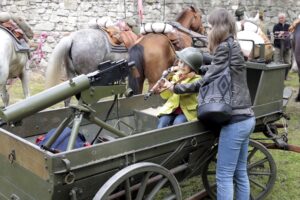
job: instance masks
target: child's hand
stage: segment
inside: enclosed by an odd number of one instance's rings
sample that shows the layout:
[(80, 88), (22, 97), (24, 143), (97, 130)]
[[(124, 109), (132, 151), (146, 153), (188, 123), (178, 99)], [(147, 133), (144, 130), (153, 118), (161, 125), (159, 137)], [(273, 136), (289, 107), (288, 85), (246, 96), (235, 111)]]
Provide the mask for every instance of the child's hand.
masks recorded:
[(173, 66), (169, 68), (171, 69), (171, 71), (175, 72), (179, 70), (181, 68), (178, 66)]
[(172, 84), (174, 83), (169, 82), (171, 81), (165, 80), (164, 83), (163, 88), (165, 89), (163, 90), (168, 89), (173, 90), (174, 85)]

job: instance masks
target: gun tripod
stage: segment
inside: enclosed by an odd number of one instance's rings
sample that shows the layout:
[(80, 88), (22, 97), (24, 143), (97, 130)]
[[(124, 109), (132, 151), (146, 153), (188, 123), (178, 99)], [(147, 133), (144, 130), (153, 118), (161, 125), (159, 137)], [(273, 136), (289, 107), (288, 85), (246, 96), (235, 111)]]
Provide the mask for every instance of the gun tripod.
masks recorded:
[[(128, 135), (127, 134), (108, 124), (104, 121), (100, 119), (96, 116), (96, 111), (88, 104), (83, 102), (80, 98), (79, 101), (77, 105), (72, 105), (68, 106), (72, 109), (72, 113), (61, 122), (53, 134), (49, 139), (42, 147), (44, 149), (49, 151), (53, 151), (51, 148), (52, 145), (57, 139), (61, 134), (65, 128), (71, 124), (72, 124), (72, 129), (68, 143), (67, 149), (65, 150), (72, 150), (74, 147), (79, 131), (79, 129), (83, 119), (85, 119), (114, 134), (120, 137), (124, 137)], [(120, 86), (116, 85), (115, 89), (117, 89), (113, 91), (115, 91), (121, 88)], [(99, 96), (95, 95), (98, 99)], [(104, 94), (102, 93), (102, 95), (106, 95)], [(80, 94), (83, 95), (82, 98), (84, 94)]]

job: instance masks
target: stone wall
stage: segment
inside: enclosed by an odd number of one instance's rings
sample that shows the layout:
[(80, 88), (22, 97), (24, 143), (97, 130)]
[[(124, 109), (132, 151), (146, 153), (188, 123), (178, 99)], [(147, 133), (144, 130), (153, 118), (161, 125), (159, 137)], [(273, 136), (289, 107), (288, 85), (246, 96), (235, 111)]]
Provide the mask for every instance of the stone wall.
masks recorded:
[[(42, 32), (47, 32), (49, 36), (43, 48), (49, 57), (50, 54), (60, 38), (69, 33), (87, 27), (87, 22), (94, 18), (99, 18), (103, 16), (109, 16), (115, 20), (127, 18), (131, 18), (139, 24), (137, 5), (137, 0), (52, 0), (0, 0), (0, 11), (5, 11), (15, 13), (26, 19), (32, 27), (37, 36)], [(174, 20), (176, 16), (184, 7), (192, 5), (200, 9), (204, 13), (203, 21), (206, 22), (206, 16), (214, 7), (224, 7), (233, 12), (239, 3), (246, 6), (248, 15), (254, 15), (259, 10), (265, 10), (265, 20), (270, 30), (277, 21), (277, 16), (279, 12), (285, 12), (287, 15), (287, 21), (292, 22), (300, 13), (300, 0), (211, 0), (143, 0), (144, 16), (144, 22), (153, 21), (167, 21)]]

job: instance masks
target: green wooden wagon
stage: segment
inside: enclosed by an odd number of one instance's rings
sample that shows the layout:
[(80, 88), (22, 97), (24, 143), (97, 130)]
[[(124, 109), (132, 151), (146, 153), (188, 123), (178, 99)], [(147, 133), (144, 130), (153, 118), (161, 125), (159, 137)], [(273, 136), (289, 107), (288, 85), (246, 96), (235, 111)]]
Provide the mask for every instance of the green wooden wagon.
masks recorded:
[[(89, 85), (91, 75), (82, 75), (37, 95), (8, 107), (1, 111), (2, 124), (0, 130), (0, 199), (21, 200), (82, 200), (93, 199), (97, 200), (116, 199), (183, 199), (179, 182), (194, 176), (201, 175), (205, 189), (211, 197), (215, 198), (215, 184), (214, 180), (217, 142), (217, 136), (211, 132), (199, 121), (185, 123), (178, 125), (160, 129), (156, 128), (157, 124), (156, 109), (164, 103), (159, 96), (151, 96), (146, 102), (143, 95), (104, 100), (101, 98), (113, 95), (117, 95), (125, 91), (126, 85), (119, 82), (109, 85)], [(255, 132), (262, 133), (275, 142), (275, 146), (282, 148), (288, 148), (286, 141), (279, 133), (276, 122), (287, 117), (283, 111), (290, 92), (286, 91), (287, 98), (283, 97), (285, 65), (263, 64), (247, 62), (249, 86), (257, 123)], [(251, 198), (256, 199), (263, 199), (271, 190), (276, 179), (276, 165), (270, 153), (264, 145), (256, 141), (252, 140), (249, 147), (248, 170), (251, 186)], [(60, 131), (69, 124), (73, 125), (71, 138), (69, 142), (67, 151), (54, 153), (35, 144), (35, 139), (55, 127)], [(66, 108), (37, 112), (53, 104), (52, 97), (57, 101), (64, 97), (75, 93), (80, 100), (78, 104)], [(90, 141), (99, 133), (102, 141), (91, 146), (73, 149), (74, 140), (79, 131)], [(48, 103), (38, 107), (40, 101), (48, 101)]]

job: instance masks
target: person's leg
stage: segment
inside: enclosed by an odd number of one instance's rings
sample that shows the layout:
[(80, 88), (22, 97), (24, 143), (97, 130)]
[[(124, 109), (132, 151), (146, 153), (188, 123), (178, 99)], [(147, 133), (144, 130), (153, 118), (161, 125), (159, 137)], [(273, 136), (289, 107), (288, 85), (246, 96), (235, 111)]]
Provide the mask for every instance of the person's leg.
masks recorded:
[[(217, 200), (233, 200), (233, 179), (237, 165), (239, 159), (242, 146), (245, 142), (246, 138), (248, 138), (254, 124), (254, 118), (250, 119), (246, 120), (232, 124), (227, 125), (222, 127), (220, 135), (218, 148), (217, 169), (216, 173), (217, 185)], [(249, 191), (249, 183), (248, 185), (244, 185), (245, 188), (239, 185), (242, 191)], [(248, 128), (248, 124), (250, 124), (252, 128)]]
[(239, 200), (245, 200), (249, 199), (250, 195), (250, 189), (249, 178), (247, 172), (247, 160), (248, 154), (249, 136), (253, 131), (255, 124), (255, 118), (253, 117), (254, 118), (243, 121), (244, 124), (242, 129), (240, 129), (239, 134), (245, 138), (246, 139), (242, 142), (241, 149), (238, 160), (235, 173), (234, 178), (236, 185), (235, 189), (236, 199)]
[(280, 63), (282, 58), (281, 59), (280, 50), (279, 48), (275, 48), (273, 58), (274, 58), (274, 62), (276, 63)]
[(184, 114), (180, 114), (176, 116), (174, 120), (173, 125), (182, 123), (187, 122), (187, 119)]
[(174, 116), (172, 115), (163, 115), (159, 117), (159, 120), (157, 128), (161, 128), (169, 126), (174, 119)]
[(217, 189), (217, 199), (220, 200), (232, 200), (233, 198), (233, 177), (236, 165), (238, 159), (239, 149), (239, 145), (236, 145), (233, 141), (235, 137), (235, 132), (237, 127), (235, 125), (237, 124), (228, 124), (230, 125), (223, 126), (221, 130), (220, 135), (218, 146), (217, 163), (216, 175)]

